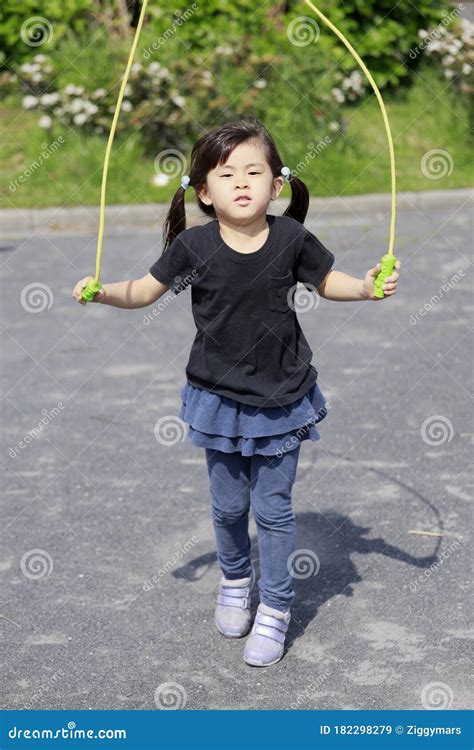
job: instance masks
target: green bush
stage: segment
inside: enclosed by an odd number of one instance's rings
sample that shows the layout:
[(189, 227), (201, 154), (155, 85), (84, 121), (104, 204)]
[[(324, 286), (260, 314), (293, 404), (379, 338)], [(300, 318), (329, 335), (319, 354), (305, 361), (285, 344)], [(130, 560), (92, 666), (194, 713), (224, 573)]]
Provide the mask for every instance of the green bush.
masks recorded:
[(3, 3), (0, 13), (0, 66), (12, 67), (17, 63), (30, 58), (38, 51), (38, 47), (42, 46), (42, 51), (48, 51), (51, 47), (56, 45), (68, 28), (80, 35), (86, 35), (89, 21), (86, 14), (93, 6), (93, 0), (21, 0), (21, 2), (9, 3)]

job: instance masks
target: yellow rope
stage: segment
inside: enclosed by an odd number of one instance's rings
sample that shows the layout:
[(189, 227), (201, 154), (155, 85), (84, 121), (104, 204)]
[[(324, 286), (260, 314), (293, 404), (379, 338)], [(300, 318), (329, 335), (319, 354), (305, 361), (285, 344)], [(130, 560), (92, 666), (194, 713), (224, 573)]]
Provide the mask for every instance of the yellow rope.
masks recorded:
[(357, 52), (346, 38), (328, 18), (309, 0), (305, 0), (306, 3), (316, 14), (339, 38), (345, 45), (354, 57), (366, 75), (375, 93), (381, 109), (386, 131), (388, 141), (390, 157), (391, 177), (391, 216), (389, 245), (387, 253), (389, 255), (393, 254), (395, 238), (396, 204), (396, 173), (394, 147), (388, 117), (382, 97), (378, 88), (370, 72)]
[(125, 72), (120, 89), (116, 105), (113, 119), (108, 139), (105, 156), (103, 169), (100, 202), (99, 219), (99, 226), (97, 244), (96, 271), (94, 282), (99, 284), (100, 272), (100, 264), (105, 221), (104, 219), (105, 201), (108, 169), (112, 144), (114, 139), (117, 124), (125, 91), (139, 38), (145, 16), (148, 0), (143, 0), (142, 6), (127, 64)]
[[(148, 0), (143, 0), (140, 14), (122, 83), (120, 88), (106, 148), (102, 178), (99, 215), (99, 226), (97, 242), (96, 271), (94, 279), (91, 285), (100, 285), (100, 267), (105, 221), (105, 202), (108, 170), (112, 145), (125, 91), (147, 8)], [(327, 17), (309, 0), (304, 0), (322, 21), (337, 35), (349, 50), (365, 73), (376, 95), (381, 108), (389, 145), (391, 172), (391, 188), (392, 192), (390, 236), (388, 254), (393, 254), (395, 237), (396, 201), (396, 177), (394, 147), (388, 118), (383, 100), (379, 90), (370, 72), (363, 61), (347, 39)]]

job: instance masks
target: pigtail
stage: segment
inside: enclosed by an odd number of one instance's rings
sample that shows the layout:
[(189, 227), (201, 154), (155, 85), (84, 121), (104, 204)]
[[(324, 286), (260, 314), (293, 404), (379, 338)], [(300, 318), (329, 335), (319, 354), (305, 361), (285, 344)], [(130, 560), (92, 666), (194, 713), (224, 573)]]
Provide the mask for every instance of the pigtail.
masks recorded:
[(163, 227), (163, 244), (164, 242), (163, 253), (168, 247), (179, 233), (186, 229), (185, 194), (185, 190), (181, 185), (173, 196)]
[(283, 216), (288, 216), (298, 221), (303, 224), (305, 220), (308, 210), (310, 197), (308, 189), (305, 183), (299, 178), (293, 175), (290, 176), (289, 182), (291, 190), (291, 202), (284, 212)]

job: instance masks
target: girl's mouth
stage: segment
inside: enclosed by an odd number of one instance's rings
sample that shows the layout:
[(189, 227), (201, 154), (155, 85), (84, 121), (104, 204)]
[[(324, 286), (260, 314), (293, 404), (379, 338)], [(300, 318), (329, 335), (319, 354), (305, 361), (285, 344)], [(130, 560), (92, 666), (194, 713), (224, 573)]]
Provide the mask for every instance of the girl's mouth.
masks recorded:
[(250, 198), (246, 196), (242, 196), (234, 200), (234, 202), (244, 205), (246, 205), (251, 202), (251, 198)]

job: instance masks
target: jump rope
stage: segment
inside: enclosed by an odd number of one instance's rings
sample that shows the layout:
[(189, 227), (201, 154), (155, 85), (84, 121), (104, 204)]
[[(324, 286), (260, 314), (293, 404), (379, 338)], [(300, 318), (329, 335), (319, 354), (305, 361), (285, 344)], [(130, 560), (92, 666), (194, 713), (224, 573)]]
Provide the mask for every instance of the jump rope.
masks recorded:
[[(374, 91), (381, 109), (389, 147), (391, 176), (391, 216), (389, 242), (387, 253), (383, 255), (380, 262), (381, 268), (374, 282), (374, 296), (378, 298), (384, 298), (383, 286), (385, 278), (391, 274), (395, 266), (397, 259), (393, 253), (395, 238), (396, 200), (396, 176), (394, 146), (386, 109), (380, 92), (370, 72), (357, 52), (338, 28), (309, 0), (304, 1), (321, 20), (336, 34), (356, 60), (368, 79)], [(106, 148), (103, 170), (101, 188), (95, 277), (86, 284), (82, 292), (82, 299), (86, 301), (93, 301), (95, 295), (102, 287), (100, 280), (100, 267), (105, 221), (104, 217), (107, 180), (108, 170), (112, 145), (127, 83), (147, 9), (148, 0), (143, 0), (132, 45), (117, 101)]]

